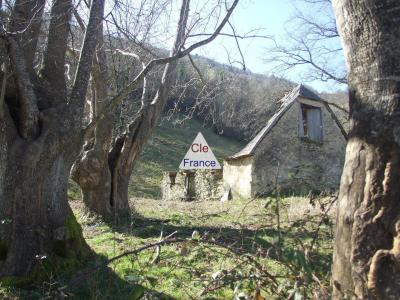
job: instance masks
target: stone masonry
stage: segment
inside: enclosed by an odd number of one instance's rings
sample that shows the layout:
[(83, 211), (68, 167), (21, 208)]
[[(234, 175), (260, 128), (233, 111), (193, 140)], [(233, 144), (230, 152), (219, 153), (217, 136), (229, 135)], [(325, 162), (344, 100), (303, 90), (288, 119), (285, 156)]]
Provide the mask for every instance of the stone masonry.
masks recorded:
[(222, 169), (210, 170), (206, 169), (204, 170), (184, 170), (176, 172), (165, 172), (162, 181), (162, 200), (179, 200), (183, 201), (202, 200), (220, 200), (223, 194)]

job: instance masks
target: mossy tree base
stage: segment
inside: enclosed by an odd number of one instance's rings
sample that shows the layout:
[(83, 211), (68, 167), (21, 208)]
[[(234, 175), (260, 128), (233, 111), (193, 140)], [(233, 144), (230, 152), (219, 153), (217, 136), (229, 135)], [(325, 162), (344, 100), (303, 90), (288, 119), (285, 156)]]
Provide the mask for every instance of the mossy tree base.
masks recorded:
[(9, 286), (23, 288), (36, 283), (50, 282), (59, 276), (69, 276), (76, 272), (79, 269), (85, 266), (90, 259), (94, 257), (94, 253), (87, 244), (82, 234), (82, 229), (72, 212), (67, 217), (65, 224), (66, 236), (66, 240), (58, 240), (53, 243), (53, 252), (49, 255), (38, 255), (35, 262), (28, 273), (20, 276), (3, 276), (0, 280), (1, 286)]

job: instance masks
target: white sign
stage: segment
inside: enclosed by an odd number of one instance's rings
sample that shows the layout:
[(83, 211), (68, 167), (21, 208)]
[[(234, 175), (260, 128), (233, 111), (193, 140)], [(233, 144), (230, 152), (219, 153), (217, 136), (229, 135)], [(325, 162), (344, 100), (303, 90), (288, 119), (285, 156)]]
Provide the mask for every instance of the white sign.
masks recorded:
[(203, 135), (199, 132), (194, 140), (191, 145), (188, 151), (180, 164), (179, 169), (222, 169), (218, 161), (215, 157), (211, 149), (207, 143)]

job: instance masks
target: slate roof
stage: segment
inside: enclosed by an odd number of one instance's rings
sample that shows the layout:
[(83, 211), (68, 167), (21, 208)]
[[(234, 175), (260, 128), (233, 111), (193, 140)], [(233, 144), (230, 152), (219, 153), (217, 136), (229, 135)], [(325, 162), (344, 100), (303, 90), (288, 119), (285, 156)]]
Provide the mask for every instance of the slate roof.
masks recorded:
[[(305, 86), (301, 84), (296, 87), (288, 94), (279, 101), (281, 105), (277, 112), (269, 119), (266, 125), (259, 132), (243, 149), (231, 156), (226, 158), (227, 160), (231, 160), (253, 155), (255, 149), (258, 145), (277, 123), (284, 114), (292, 105), (298, 97), (302, 97), (316, 101), (320, 101), (325, 103), (330, 113), (334, 115), (334, 114), (325, 101)], [(341, 129), (342, 133), (346, 133), (336, 117), (334, 119)]]

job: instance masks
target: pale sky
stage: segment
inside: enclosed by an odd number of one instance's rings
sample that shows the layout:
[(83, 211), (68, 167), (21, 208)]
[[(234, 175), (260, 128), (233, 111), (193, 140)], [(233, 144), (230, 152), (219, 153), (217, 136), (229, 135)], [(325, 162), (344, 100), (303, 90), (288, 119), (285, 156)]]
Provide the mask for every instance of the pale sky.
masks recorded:
[[(255, 28), (265, 28), (258, 34), (274, 36), (276, 40), (285, 43), (287, 31), (291, 28), (291, 23), (288, 22), (295, 12), (296, 7), (304, 13), (314, 15), (313, 7), (299, 0), (241, 0), (232, 17), (233, 23), (238, 34), (244, 34)], [(244, 55), (247, 68), (256, 73), (270, 74), (271, 66), (264, 61), (268, 54), (268, 48), (273, 44), (270, 40), (259, 38), (249, 40), (240, 40), (241, 49)], [(200, 49), (196, 53), (224, 63), (229, 61), (226, 49), (230, 49), (231, 61), (238, 59), (237, 50), (234, 39), (227, 37), (222, 37), (216, 39), (213, 43)], [(332, 81), (324, 82), (319, 81), (305, 82), (302, 79), (302, 75), (307, 69), (299, 67), (282, 74), (275, 74), (285, 77), (298, 83), (304, 82), (319, 91), (334, 91), (338, 89), (345, 89), (345, 85), (340, 85)], [(335, 59), (335, 64), (344, 69), (344, 64), (341, 52)], [(315, 12), (317, 18), (324, 18), (323, 14)], [(225, 27), (224, 31), (231, 33), (229, 28)], [(340, 47), (340, 43), (337, 39), (337, 47)], [(331, 14), (331, 11), (326, 12)]]

